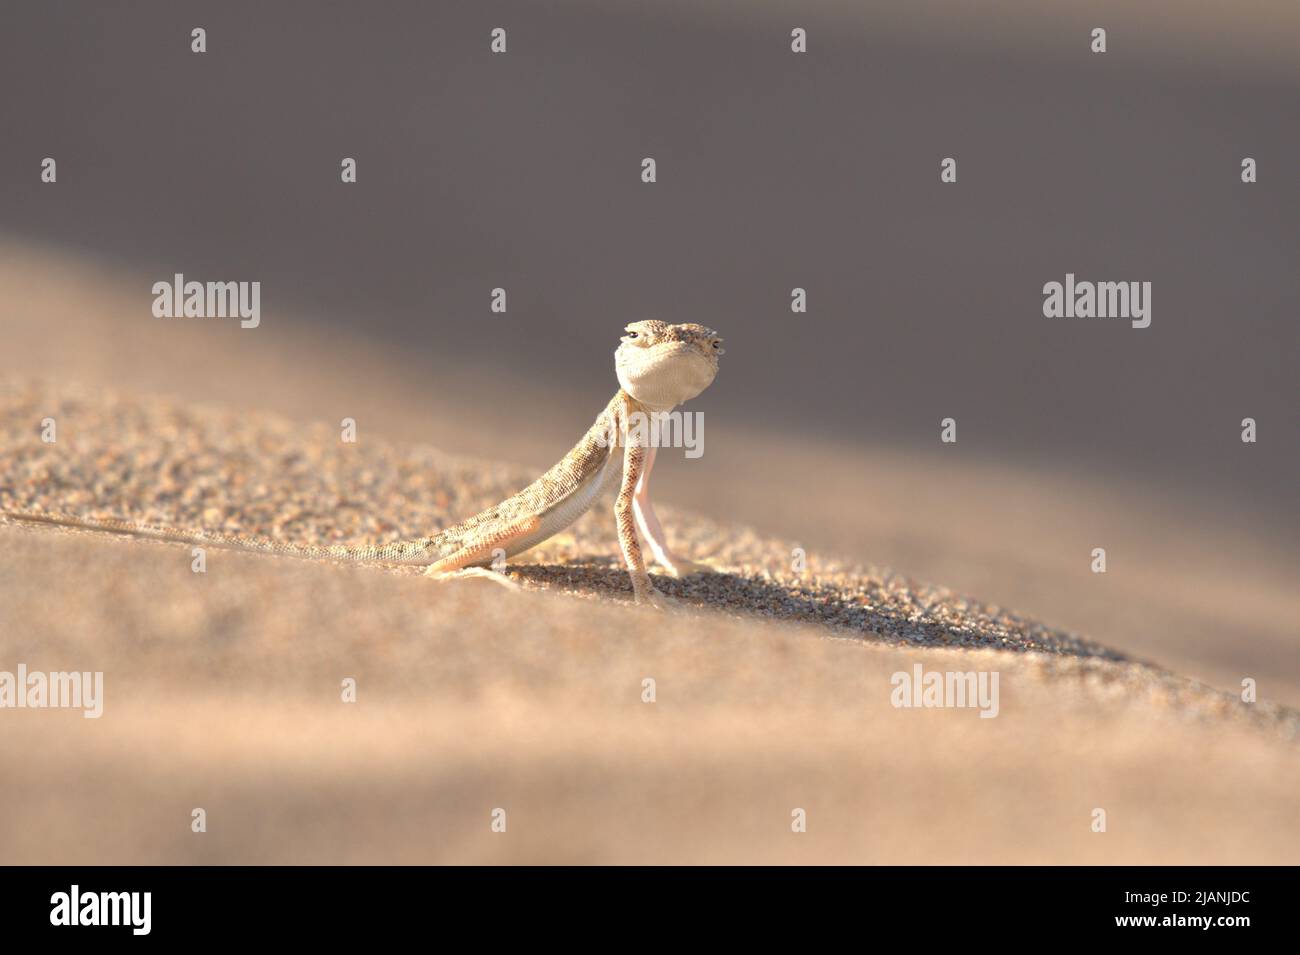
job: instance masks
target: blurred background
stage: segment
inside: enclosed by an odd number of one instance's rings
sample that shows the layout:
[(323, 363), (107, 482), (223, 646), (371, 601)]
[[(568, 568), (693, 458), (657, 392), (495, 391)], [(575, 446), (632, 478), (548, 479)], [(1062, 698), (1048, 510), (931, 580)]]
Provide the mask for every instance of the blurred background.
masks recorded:
[[(728, 338), (719, 381), (696, 405), (707, 413), (706, 455), (655, 472), (669, 501), (1003, 602), (1223, 687), (1262, 672), (1271, 698), (1300, 705), (1300, 654), (1296, 653), (1296, 393), (1300, 7), (1286, 0), (1215, 3), (804, 3), (696, 2), (8, 3), (0, 17), (0, 207), (3, 369), (334, 421), (349, 413), (386, 436), (540, 466), (552, 462), (588, 424), (614, 385), (610, 359), (623, 323), (647, 318), (708, 323)], [(262, 327), (152, 319), (150, 285), (178, 271), (193, 279), (262, 282)], [(1153, 323), (1044, 319), (1041, 287), (1070, 271), (1083, 279), (1152, 282)], [(958, 420), (958, 444), (939, 444), (940, 419)], [(1095, 546), (1110, 554), (1105, 579), (1088, 571)], [(507, 29), (508, 54), (489, 54), (491, 28)], [(790, 290), (808, 289), (809, 313), (791, 314)], [(808, 30), (808, 54), (790, 53), (790, 29)], [(39, 182), (43, 157), (58, 159), (57, 185)], [(958, 183), (939, 183), (942, 158), (958, 160)], [(341, 158), (357, 159), (358, 183), (339, 182)], [(1108, 30), (1108, 53), (1090, 53), (1092, 27)], [(508, 290), (508, 314), (488, 311), (495, 286)], [(1244, 156), (1258, 160), (1259, 183), (1240, 183)], [(1258, 444), (1240, 442), (1240, 420), (1258, 420)], [(655, 157), (659, 182), (640, 183), (640, 161)], [(190, 52), (194, 26), (207, 29), (207, 53)]]

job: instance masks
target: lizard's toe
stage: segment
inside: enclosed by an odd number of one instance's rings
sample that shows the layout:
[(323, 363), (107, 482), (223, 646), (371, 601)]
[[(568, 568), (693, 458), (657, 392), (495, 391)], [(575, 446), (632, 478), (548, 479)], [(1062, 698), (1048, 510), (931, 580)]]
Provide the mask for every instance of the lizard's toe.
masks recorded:
[(424, 575), (440, 580), (447, 580), (473, 578), (478, 578), (490, 580), (512, 591), (519, 592), (523, 589), (518, 583), (503, 573), (480, 567), (469, 567), (451, 571), (435, 571), (431, 568), (425, 570)]
[(640, 593), (636, 594), (634, 599), (636, 604), (660, 611), (673, 611), (681, 609), (681, 604), (676, 599), (653, 588), (651, 588)]

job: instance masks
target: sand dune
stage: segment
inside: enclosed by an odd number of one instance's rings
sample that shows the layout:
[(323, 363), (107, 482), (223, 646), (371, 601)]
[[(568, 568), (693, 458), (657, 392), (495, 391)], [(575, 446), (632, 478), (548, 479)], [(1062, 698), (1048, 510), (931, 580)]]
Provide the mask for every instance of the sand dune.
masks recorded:
[[(719, 571), (687, 582), (659, 581), (683, 606), (673, 614), (630, 607), (603, 512), (527, 556), (509, 572), (533, 593), (514, 594), (486, 581), (433, 582), (410, 570), (314, 563), (211, 549), (205, 574), (193, 573), (189, 547), (7, 520), (0, 527), (0, 658), (36, 669), (104, 671), (106, 692), (100, 720), (53, 710), (8, 710), (0, 752), (13, 773), (0, 805), (6, 862), (1017, 862), (1288, 861), (1300, 845), (1291, 805), (1300, 773), (1294, 758), (1300, 713), (1267, 702), (1254, 705), (1012, 612), (883, 570), (823, 560), (806, 578), (788, 571), (788, 543), (673, 508), (673, 527)], [(332, 429), (154, 399), (8, 380), (0, 394), (5, 453), (0, 502), (7, 509), (129, 519), (315, 543), (409, 536), (510, 491), (528, 471), (370, 439), (362, 449), (340, 445)], [(995, 719), (972, 710), (894, 707), (892, 674), (925, 670), (998, 672), (1002, 694)], [(63, 424), (59, 443), (40, 442), (31, 424), (39, 408)], [(192, 809), (207, 812), (208, 832), (189, 832)], [(358, 702), (342, 702), (340, 685), (356, 679)], [(507, 832), (491, 832), (493, 810), (506, 809)], [(794, 810), (807, 813), (807, 833), (789, 831)], [(1107, 832), (1091, 832), (1093, 810), (1107, 811)], [(655, 680), (655, 701), (643, 701), (645, 679)]]

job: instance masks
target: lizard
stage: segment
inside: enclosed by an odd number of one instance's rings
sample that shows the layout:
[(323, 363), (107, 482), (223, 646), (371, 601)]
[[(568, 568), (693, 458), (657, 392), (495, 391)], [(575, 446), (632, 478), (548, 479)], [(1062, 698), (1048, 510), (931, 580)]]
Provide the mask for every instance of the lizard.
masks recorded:
[(429, 536), (380, 545), (309, 546), (210, 532), (199, 532), (112, 520), (85, 520), (75, 517), (0, 509), (5, 518), (310, 559), (423, 565), (428, 576), (482, 575), (514, 584), (490, 568), (539, 544), (570, 526), (591, 508), (616, 472), (617, 451), (622, 450), (622, 476), (613, 509), (622, 559), (630, 578), (635, 602), (663, 608), (668, 602), (651, 583), (640, 541), (643, 537), (657, 563), (673, 578), (710, 569), (673, 553), (650, 499), (649, 482), (658, 449), (646, 437), (652, 430), (636, 423), (699, 396), (715, 379), (723, 351), (718, 333), (702, 325), (646, 320), (628, 324), (614, 355), (619, 388), (581, 440), (561, 460), (523, 490), (469, 518)]

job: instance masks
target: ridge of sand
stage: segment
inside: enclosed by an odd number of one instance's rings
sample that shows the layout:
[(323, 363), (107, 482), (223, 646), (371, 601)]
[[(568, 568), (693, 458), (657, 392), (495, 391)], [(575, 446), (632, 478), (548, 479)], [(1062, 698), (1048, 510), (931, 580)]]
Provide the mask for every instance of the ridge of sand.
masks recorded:
[[(423, 536), (480, 510), (524, 486), (534, 477), (518, 467), (455, 457), (427, 447), (401, 448), (375, 437), (351, 445), (323, 425), (302, 426), (273, 415), (236, 414), (220, 409), (189, 406), (164, 399), (61, 388), (57, 394), (38, 382), (10, 380), (0, 385), (0, 432), (9, 451), (0, 479), (0, 507), (17, 511), (125, 521), (278, 540), (305, 545), (378, 543)], [(780, 620), (821, 624), (843, 633), (927, 646), (982, 647), (1126, 659), (1116, 651), (1002, 608), (880, 568), (859, 566), (830, 557), (813, 557), (802, 572), (792, 568), (793, 542), (765, 539), (751, 529), (665, 508), (681, 548), (718, 571), (681, 580), (656, 577), (659, 588), (689, 605)], [(607, 502), (602, 502), (569, 531), (516, 560), (511, 575), (531, 585), (590, 595), (627, 596), (631, 590), (618, 563)], [(43, 442), (34, 423), (49, 417), (62, 429), (56, 442)]]

